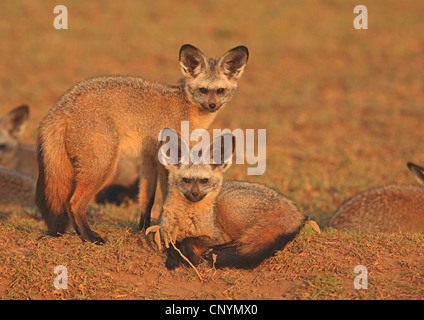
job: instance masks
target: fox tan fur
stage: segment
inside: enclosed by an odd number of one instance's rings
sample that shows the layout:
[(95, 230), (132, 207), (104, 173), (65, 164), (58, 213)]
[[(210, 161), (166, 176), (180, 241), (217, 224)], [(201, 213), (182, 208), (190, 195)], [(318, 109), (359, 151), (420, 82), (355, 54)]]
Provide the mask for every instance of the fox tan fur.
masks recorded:
[(29, 109), (25, 104), (12, 110), (4, 116), (0, 118), (0, 165), (16, 170), (36, 180), (38, 173), (36, 151), (36, 147), (34, 146), (22, 144), (19, 140), (26, 127), (29, 116)]
[[(168, 191), (159, 221), (159, 225), (170, 234), (174, 234), (177, 227), (176, 241), (181, 251), (192, 263), (196, 264), (200, 262), (202, 257), (210, 261), (215, 260), (214, 265), (219, 268), (223, 267), (254, 268), (277, 250), (282, 248), (295, 237), (303, 225), (306, 219), (292, 202), (280, 193), (266, 186), (254, 183), (235, 181), (223, 181), (223, 175), (229, 166), (222, 155), (222, 165), (198, 164), (169, 164), (165, 166), (169, 172), (169, 181)], [(167, 268), (173, 269), (181, 262), (178, 254), (171, 247), (168, 251), (168, 257), (166, 263)]]
[(35, 182), (32, 178), (17, 171), (6, 167), (0, 166), (0, 205), (27, 207), (35, 207)]
[(216, 112), (231, 98), (237, 87), (237, 82), (243, 72), (248, 56), (247, 48), (242, 46), (232, 49), (216, 60), (205, 57), (201, 51), (190, 45), (184, 45), (180, 51), (180, 64), (184, 79), (176, 86), (150, 82), (138, 77), (126, 76), (109, 76), (90, 79), (77, 84), (61, 97), (42, 122), (39, 129), (38, 146), (39, 177), (37, 183), (37, 202), (48, 228), (48, 234), (55, 236), (64, 233), (69, 219), (82, 239), (97, 243), (104, 243), (103, 239), (90, 229), (86, 217), (86, 210), (88, 202), (115, 172), (118, 159), (122, 157), (138, 157), (142, 162), (139, 199), (140, 207), (140, 228), (150, 223), (150, 212), (153, 205), (157, 182), (159, 178), (164, 193), (166, 186), (166, 172), (158, 162), (157, 155), (159, 145), (158, 134), (164, 127), (179, 129), (183, 120), (189, 120), (191, 130), (198, 128), (207, 128), (216, 116)]
[[(362, 232), (380, 232), (387, 233), (410, 232), (424, 232), (424, 186), (416, 185), (387, 185), (389, 186), (376, 187), (360, 193), (351, 198), (346, 201), (337, 209), (329, 223), (330, 226), (339, 229), (353, 229)], [(423, 168), (412, 163), (408, 163), (408, 167), (414, 174), (420, 183), (424, 183)]]

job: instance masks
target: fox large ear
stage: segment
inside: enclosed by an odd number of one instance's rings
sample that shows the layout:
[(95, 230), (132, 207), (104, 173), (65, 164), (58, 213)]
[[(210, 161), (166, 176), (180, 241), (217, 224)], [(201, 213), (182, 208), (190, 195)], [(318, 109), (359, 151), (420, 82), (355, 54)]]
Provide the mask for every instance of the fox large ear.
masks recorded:
[(29, 109), (27, 105), (23, 105), (16, 108), (7, 113), (4, 117), (0, 119), (0, 127), (7, 131), (12, 138), (18, 139), (24, 131), (29, 117)]
[(246, 65), (248, 60), (249, 54), (247, 47), (243, 46), (239, 46), (230, 50), (221, 57), (218, 62), (219, 66), (219, 70), (230, 80), (238, 81), (242, 74)]
[(218, 168), (223, 171), (225, 171), (230, 167), (233, 154), (235, 150), (235, 136), (230, 133), (225, 133), (215, 138), (210, 146), (209, 150), (210, 163), (213, 170)]
[(413, 163), (409, 162), (408, 161), (407, 165), (409, 169), (414, 175), (416, 179), (419, 183), (424, 184), (424, 168)]
[[(187, 142), (175, 131), (171, 129), (167, 128), (162, 130), (159, 134), (159, 140), (162, 141), (161, 146), (158, 152), (158, 156), (159, 162), (163, 164), (168, 169), (181, 164), (189, 164), (189, 146)], [(167, 142), (167, 137), (169, 138)]]
[(205, 69), (206, 65), (206, 58), (204, 54), (198, 49), (190, 44), (187, 44), (182, 46), (179, 53), (179, 57), (180, 65), (182, 72), (185, 77), (190, 77), (195, 78)]

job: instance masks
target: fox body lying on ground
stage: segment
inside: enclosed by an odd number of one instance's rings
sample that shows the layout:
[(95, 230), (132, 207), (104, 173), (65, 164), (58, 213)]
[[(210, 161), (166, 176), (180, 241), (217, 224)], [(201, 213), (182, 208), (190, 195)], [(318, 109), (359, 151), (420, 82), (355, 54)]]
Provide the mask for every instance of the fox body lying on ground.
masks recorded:
[(7, 168), (0, 165), (0, 205), (15, 205), (25, 207), (34, 207), (35, 205), (34, 199), (35, 189), (35, 182), (32, 178), (13, 169)]
[[(222, 164), (175, 164), (169, 163), (165, 166), (169, 173), (167, 194), (159, 221), (159, 225), (171, 235), (178, 226), (176, 234), (177, 245), (181, 251), (192, 263), (196, 264), (200, 262), (202, 257), (212, 262), (216, 254), (214, 265), (219, 268), (223, 267), (254, 268), (277, 250), (282, 248), (295, 237), (306, 220), (293, 203), (277, 191), (260, 184), (237, 181), (223, 181), (223, 175), (228, 166), (228, 159), (220, 149), (214, 152), (222, 152)], [(182, 261), (180, 256), (174, 249), (170, 247), (166, 264), (167, 268), (173, 269)], [(185, 144), (181, 141), (180, 146)]]
[(21, 144), (19, 140), (26, 127), (29, 116), (29, 109), (25, 104), (12, 110), (4, 116), (0, 118), (0, 165), (16, 170), (36, 180), (38, 174), (36, 150), (35, 146)]
[[(329, 224), (332, 227), (340, 229), (344, 228), (351, 229), (355, 229), (361, 232), (383, 232), (387, 233), (406, 232), (424, 232), (424, 186), (414, 185), (407, 186), (395, 185), (390, 185), (373, 188), (358, 194), (344, 202), (336, 211)], [(412, 171), (419, 182), (424, 185), (423, 168), (412, 163), (408, 163), (408, 168)]]
[(198, 128), (207, 128), (216, 115), (216, 111), (231, 98), (237, 87), (237, 82), (243, 71), (248, 58), (248, 49), (242, 46), (232, 49), (216, 60), (205, 57), (201, 51), (190, 45), (184, 45), (180, 51), (180, 64), (184, 77), (178, 86), (172, 86), (149, 82), (137, 77), (123, 76), (112, 76), (89, 79), (77, 84), (61, 97), (42, 122), (39, 129), (38, 146), (39, 177), (37, 183), (36, 198), (38, 206), (48, 227), (48, 234), (55, 236), (64, 233), (69, 219), (82, 239), (103, 244), (103, 239), (90, 229), (86, 217), (86, 210), (88, 202), (100, 189), (108, 178), (114, 174), (117, 162), (120, 157), (133, 156), (141, 158), (143, 167), (140, 178), (140, 228), (149, 224), (158, 177), (164, 192), (166, 187), (166, 171), (158, 164), (157, 154), (159, 147), (158, 134), (165, 127), (180, 128), (182, 120), (189, 120), (191, 130)]

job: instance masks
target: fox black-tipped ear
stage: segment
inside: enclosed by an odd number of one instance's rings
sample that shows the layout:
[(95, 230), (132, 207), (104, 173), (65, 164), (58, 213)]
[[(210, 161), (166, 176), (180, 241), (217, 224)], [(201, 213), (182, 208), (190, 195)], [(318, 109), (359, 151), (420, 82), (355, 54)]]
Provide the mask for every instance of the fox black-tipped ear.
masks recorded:
[(206, 59), (204, 55), (200, 50), (190, 44), (186, 44), (181, 47), (179, 54), (180, 67), (184, 76), (189, 77), (195, 78), (205, 69), (206, 65)]
[(18, 139), (25, 129), (29, 116), (29, 106), (23, 105), (12, 110), (8, 113), (2, 118), (0, 120), (0, 127), (4, 128), (13, 138)]
[[(164, 128), (159, 134), (159, 141), (162, 141), (161, 146), (158, 152), (158, 156), (159, 162), (168, 167), (174, 165), (185, 164), (189, 164), (189, 146), (187, 142), (175, 131), (168, 128)], [(169, 138), (167, 142), (168, 136)]]
[(247, 63), (249, 56), (249, 52), (246, 46), (239, 46), (230, 50), (223, 55), (219, 60), (219, 67), (222, 73), (227, 76), (229, 80), (233, 80), (238, 81), (242, 74)]
[(419, 183), (424, 184), (424, 168), (413, 163), (409, 162), (407, 164), (408, 168), (414, 175), (416, 179)]

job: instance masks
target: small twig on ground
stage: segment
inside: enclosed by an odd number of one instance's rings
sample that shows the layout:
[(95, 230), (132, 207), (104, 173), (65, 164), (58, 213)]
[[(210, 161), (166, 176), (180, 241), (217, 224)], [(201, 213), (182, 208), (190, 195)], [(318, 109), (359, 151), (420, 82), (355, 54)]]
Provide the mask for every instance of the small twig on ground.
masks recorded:
[[(202, 282), (204, 281), (197, 269), (189, 260), (175, 245), (173, 238), (168, 232), (168, 231), (163, 228), (162, 229), (164, 233), (166, 247), (168, 248), (168, 244), (167, 242), (169, 241), (173, 247), (185, 261), (187, 261), (189, 265), (193, 268)], [(158, 246), (158, 247), (160, 251), (162, 247), (161, 245), (160, 232), (161, 226), (155, 225), (153, 225), (146, 229), (146, 235), (151, 232), (155, 232), (155, 241)], [(178, 228), (176, 228), (173, 233), (174, 233), (174, 239), (176, 236), (177, 231), (178, 233)]]
[[(170, 242), (173, 247), (180, 255), (184, 260), (188, 262), (188, 263), (195, 271), (199, 278), (202, 282), (204, 281), (197, 269), (183, 253), (175, 246), (174, 241), (174, 240), (169, 237), (169, 233), (168, 236), (170, 240)], [(167, 231), (165, 230), (163, 231), (167, 233)]]

